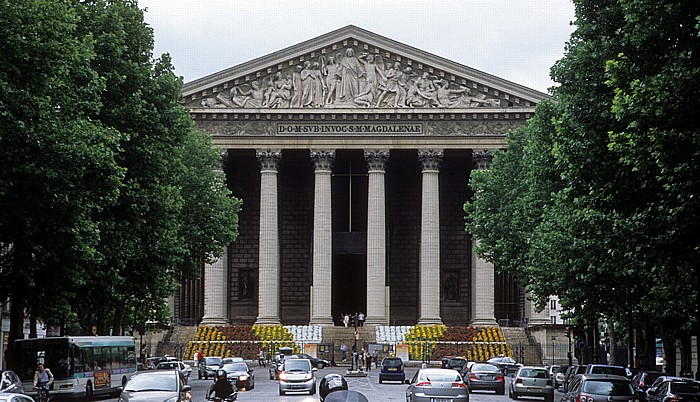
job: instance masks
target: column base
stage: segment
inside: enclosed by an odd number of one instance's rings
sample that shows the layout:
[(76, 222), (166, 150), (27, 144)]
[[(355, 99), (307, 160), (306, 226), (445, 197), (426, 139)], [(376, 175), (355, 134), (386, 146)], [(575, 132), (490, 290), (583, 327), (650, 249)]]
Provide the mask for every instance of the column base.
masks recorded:
[(228, 322), (225, 318), (221, 317), (203, 317), (201, 323), (200, 321), (200, 325), (209, 326), (224, 325), (228, 324)]
[(333, 321), (329, 318), (311, 318), (308, 325), (313, 326), (332, 326), (334, 325)]
[(384, 317), (367, 317), (364, 324), (365, 326), (370, 325), (377, 326), (382, 325), (384, 326), (388, 325), (388, 321), (389, 320)]
[(494, 326), (494, 327), (498, 326), (498, 324), (495, 318), (476, 318), (478, 319), (474, 319), (471, 323), (471, 325), (476, 326)]
[(440, 318), (439, 317), (431, 318), (423, 318), (421, 317), (418, 321), (417, 325), (441, 325), (443, 324)]
[(276, 317), (258, 317), (256, 321), (256, 324), (261, 325), (277, 325), (281, 324), (281, 321)]

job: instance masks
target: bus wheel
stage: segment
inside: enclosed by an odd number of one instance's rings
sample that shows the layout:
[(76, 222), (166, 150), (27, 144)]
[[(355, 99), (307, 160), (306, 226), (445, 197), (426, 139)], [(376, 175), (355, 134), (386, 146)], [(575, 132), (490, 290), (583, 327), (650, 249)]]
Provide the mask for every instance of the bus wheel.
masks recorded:
[(86, 385), (85, 392), (85, 400), (87, 401), (91, 400), (93, 396), (93, 392), (92, 385), (90, 381), (88, 381)]

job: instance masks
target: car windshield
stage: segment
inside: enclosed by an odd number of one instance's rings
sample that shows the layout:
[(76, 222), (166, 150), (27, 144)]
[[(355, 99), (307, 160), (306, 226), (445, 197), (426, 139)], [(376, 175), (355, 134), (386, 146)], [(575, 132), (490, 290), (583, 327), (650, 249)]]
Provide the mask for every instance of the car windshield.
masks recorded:
[(598, 374), (606, 374), (615, 375), (626, 376), (626, 371), (625, 369), (621, 367), (601, 366), (593, 366), (591, 369), (591, 373)]
[(501, 370), (497, 367), (493, 365), (489, 364), (474, 364), (471, 368), (472, 373), (473, 372), (480, 371), (484, 371), (497, 373), (501, 373)]
[(287, 359), (284, 363), (284, 367), (286, 372), (295, 371), (311, 371), (311, 366), (309, 361), (304, 359)]
[(700, 382), (675, 382), (670, 384), (670, 389), (672, 393), (689, 394), (696, 394), (700, 393)]
[(534, 378), (547, 378), (549, 377), (547, 371), (543, 369), (524, 369), (520, 371), (519, 377)]
[(619, 396), (630, 396), (634, 395), (633, 387), (629, 381), (621, 380), (590, 380), (586, 382), (585, 380), (581, 390), (586, 393), (598, 395)]
[(445, 371), (422, 372), (420, 376), (420, 380), (435, 382), (454, 382), (461, 381), (461, 377), (459, 375), (456, 371), (444, 370)]
[(402, 365), (402, 360), (400, 359), (385, 359), (382, 361), (382, 365), (386, 367), (398, 367)]
[(230, 364), (223, 365), (223, 369), (228, 372), (243, 371), (247, 371), (248, 369), (247, 365), (244, 363), (234, 363)]
[(466, 364), (466, 360), (462, 359), (450, 359), (449, 363), (448, 363), (450, 367), (460, 367)]
[(174, 374), (162, 375), (149, 373), (148, 375), (133, 375), (126, 385), (123, 391), (134, 392), (157, 391), (168, 391), (177, 392), (177, 381)]
[(222, 363), (222, 359), (219, 357), (209, 357), (205, 359), (205, 364), (208, 365), (221, 365)]

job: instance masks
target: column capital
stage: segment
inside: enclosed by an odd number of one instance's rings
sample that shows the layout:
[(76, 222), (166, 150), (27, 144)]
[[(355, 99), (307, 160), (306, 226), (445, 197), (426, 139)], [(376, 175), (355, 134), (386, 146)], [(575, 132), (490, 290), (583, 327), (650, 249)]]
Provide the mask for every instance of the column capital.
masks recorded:
[(314, 165), (316, 171), (330, 171), (335, 157), (335, 150), (330, 149), (310, 149), (310, 157)]
[(438, 172), (439, 167), (444, 155), (443, 149), (427, 149), (423, 150), (418, 150), (418, 158), (422, 166), (423, 171), (433, 170)]
[(371, 171), (384, 171), (389, 158), (390, 153), (389, 149), (364, 149), (364, 155), (369, 167), (368, 170)]
[(269, 170), (276, 171), (278, 167), (279, 162), (281, 158), (281, 149), (266, 149), (262, 150), (258, 149), (260, 150), (256, 150), (256, 156), (261, 166), (261, 170)]
[(481, 150), (473, 150), (473, 159), (475, 162), (478, 170), (485, 170), (489, 169), (492, 161), (493, 156), (493, 152), (488, 149)]

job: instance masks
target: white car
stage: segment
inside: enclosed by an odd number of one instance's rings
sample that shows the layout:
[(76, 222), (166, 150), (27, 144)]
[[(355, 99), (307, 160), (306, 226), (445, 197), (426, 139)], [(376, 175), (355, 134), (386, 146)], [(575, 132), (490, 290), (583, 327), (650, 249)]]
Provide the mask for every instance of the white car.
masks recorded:
[(29, 396), (24, 394), (14, 393), (8, 393), (0, 392), (0, 402), (34, 402), (34, 400)]
[(188, 380), (192, 370), (191, 366), (187, 364), (180, 361), (166, 361), (158, 364), (156, 367), (157, 370), (177, 370), (181, 372), (186, 380)]

